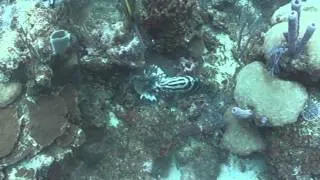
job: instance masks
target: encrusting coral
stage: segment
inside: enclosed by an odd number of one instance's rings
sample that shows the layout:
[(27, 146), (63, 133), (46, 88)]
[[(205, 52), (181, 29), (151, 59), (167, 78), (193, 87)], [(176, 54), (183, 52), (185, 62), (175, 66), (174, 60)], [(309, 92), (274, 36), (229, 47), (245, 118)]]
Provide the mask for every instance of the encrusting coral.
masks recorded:
[(192, 33), (196, 27), (197, 23), (201, 22), (198, 12), (196, 0), (161, 0), (157, 1), (149, 0), (144, 0), (143, 3), (145, 9), (145, 13), (142, 18), (142, 22), (144, 27), (152, 37), (155, 43), (156, 49), (160, 52), (171, 52), (175, 50), (180, 47), (185, 47), (185, 40), (186, 36)]

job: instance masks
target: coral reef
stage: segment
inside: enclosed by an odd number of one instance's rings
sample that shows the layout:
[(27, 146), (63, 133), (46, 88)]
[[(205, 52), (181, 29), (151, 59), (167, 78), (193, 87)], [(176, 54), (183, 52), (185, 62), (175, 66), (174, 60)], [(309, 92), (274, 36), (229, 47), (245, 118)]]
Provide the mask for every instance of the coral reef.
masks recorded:
[[(317, 77), (318, 31), (314, 28), (317, 24), (318, 6), (315, 0), (301, 1), (301, 11), (283, 1), (267, 0), (156, 0), (72, 0), (54, 1), (0, 1), (0, 41), (0, 64), (0, 179), (68, 179), (72, 180), (87, 179), (198, 179), (202, 180), (251, 179), (268, 180), (319, 179), (319, 106), (320, 96)], [(291, 9), (295, 11), (289, 26), (287, 20)], [(313, 20), (315, 25), (307, 28)], [(270, 17), (272, 26), (268, 26)]]
[(195, 0), (172, 0), (174, 1), (166, 0), (155, 1), (149, 0), (144, 0), (143, 3), (145, 10), (145, 17), (142, 17), (142, 22), (147, 31), (153, 39), (155, 44), (155, 48), (160, 52), (173, 52), (181, 48), (185, 47), (185, 39), (192, 34), (201, 23), (201, 18), (197, 9)]

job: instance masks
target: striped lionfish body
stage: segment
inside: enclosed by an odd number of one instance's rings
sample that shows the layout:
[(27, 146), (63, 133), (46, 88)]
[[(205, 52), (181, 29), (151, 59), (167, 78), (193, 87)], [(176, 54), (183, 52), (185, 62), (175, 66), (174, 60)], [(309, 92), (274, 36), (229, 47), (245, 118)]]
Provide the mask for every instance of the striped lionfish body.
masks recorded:
[(166, 92), (172, 92), (185, 93), (194, 91), (198, 89), (199, 85), (199, 80), (190, 76), (177, 76), (175, 77), (165, 77), (160, 79), (155, 83), (155, 87), (154, 87), (157, 91)]

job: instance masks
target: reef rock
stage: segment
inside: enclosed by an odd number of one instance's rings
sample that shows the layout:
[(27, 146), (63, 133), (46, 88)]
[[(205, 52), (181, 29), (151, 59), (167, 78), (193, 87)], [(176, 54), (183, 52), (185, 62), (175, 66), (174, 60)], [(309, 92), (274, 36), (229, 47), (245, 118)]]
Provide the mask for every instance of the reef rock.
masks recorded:
[(218, 150), (218, 148), (213, 147), (205, 143), (196, 141), (197, 140), (192, 140), (177, 151), (176, 156), (176, 163), (179, 164), (179, 169), (182, 173), (184, 177), (192, 177), (195, 179), (215, 179), (218, 174), (220, 167), (220, 163), (227, 159), (224, 153)]
[(319, 148), (320, 142), (320, 136), (319, 131), (320, 125), (320, 121), (300, 121), (296, 123), (285, 127), (278, 128), (274, 128), (274, 130), (266, 133), (265, 136), (268, 137), (268, 145), (267, 150), (266, 149), (268, 165), (273, 166), (271, 174), (276, 174), (278, 178), (277, 179), (289, 180), (296, 179), (319, 179), (320, 171), (320, 166), (319, 162), (320, 156), (320, 152)]
[(297, 83), (288, 81), (280, 80), (270, 75), (266, 69), (264, 68), (262, 63), (258, 62), (253, 62), (241, 69), (236, 79), (236, 86), (234, 92), (234, 97), (239, 105), (253, 107), (258, 116), (263, 116), (267, 117), (271, 125), (276, 126), (280, 126), (296, 122), (298, 117), (304, 106), (307, 100), (308, 96), (306, 89)]

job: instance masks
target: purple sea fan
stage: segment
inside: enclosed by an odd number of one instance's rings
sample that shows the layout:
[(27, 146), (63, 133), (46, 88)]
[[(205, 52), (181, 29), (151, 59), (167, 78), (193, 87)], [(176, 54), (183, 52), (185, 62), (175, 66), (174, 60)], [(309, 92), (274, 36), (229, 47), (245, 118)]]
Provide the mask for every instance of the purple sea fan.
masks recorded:
[(269, 65), (269, 69), (272, 75), (273, 76), (274, 76), (280, 73), (280, 61), (283, 57), (286, 52), (287, 54), (288, 49), (286, 48), (280, 47), (276, 47), (278, 48), (273, 48), (270, 52), (270, 61), (268, 63)]
[(304, 109), (301, 114), (302, 118), (307, 121), (312, 121), (316, 120), (320, 118), (320, 103), (313, 100), (308, 100), (306, 107)]

